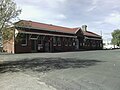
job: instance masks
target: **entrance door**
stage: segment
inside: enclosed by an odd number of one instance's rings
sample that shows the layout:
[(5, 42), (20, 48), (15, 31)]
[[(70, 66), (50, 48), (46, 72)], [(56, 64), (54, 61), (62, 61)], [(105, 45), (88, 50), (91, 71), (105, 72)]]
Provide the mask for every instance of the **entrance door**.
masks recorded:
[(46, 52), (50, 52), (50, 44), (51, 43), (47, 42), (45, 44), (45, 50)]
[(37, 52), (36, 48), (37, 46), (36, 40), (31, 40), (31, 48), (32, 52)]

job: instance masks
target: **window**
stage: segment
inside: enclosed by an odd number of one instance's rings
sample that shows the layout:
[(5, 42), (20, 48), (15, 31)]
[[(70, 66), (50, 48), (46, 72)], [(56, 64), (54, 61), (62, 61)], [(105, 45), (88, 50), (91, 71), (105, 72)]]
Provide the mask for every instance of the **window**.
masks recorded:
[(68, 40), (69, 46), (72, 46), (72, 38), (69, 38)]
[(22, 41), (21, 39), (21, 45), (23, 46), (27, 46), (27, 34), (22, 34), (21, 37)]
[(38, 37), (38, 50), (44, 49), (43, 48), (44, 36), (40, 35)]
[(61, 38), (59, 36), (57, 39), (58, 46), (61, 46)]
[(87, 46), (90, 46), (90, 40), (87, 39), (86, 44), (87, 42)]
[(39, 36), (38, 40), (38, 44), (43, 44), (43, 36)]
[(55, 47), (57, 43), (56, 39), (58, 38), (54, 37), (53, 38), (53, 44)]
[(64, 38), (64, 40), (65, 46), (68, 46), (68, 38)]
[(74, 41), (72, 43), (74, 47), (76, 44), (75, 39), (74, 37), (72, 41)]

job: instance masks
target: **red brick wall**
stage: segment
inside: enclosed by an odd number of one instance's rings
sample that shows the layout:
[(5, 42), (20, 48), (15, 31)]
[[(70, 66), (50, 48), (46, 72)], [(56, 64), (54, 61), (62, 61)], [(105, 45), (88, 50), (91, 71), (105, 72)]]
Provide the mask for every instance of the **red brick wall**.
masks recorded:
[(29, 39), (27, 42), (27, 45), (26, 46), (22, 46), (21, 43), (22, 42), (16, 42), (15, 45), (15, 53), (27, 53), (31, 52), (31, 44)]
[(4, 41), (3, 46), (3, 51), (7, 52), (8, 53), (14, 53), (14, 40), (13, 39), (9, 41), (5, 40), (7, 41)]

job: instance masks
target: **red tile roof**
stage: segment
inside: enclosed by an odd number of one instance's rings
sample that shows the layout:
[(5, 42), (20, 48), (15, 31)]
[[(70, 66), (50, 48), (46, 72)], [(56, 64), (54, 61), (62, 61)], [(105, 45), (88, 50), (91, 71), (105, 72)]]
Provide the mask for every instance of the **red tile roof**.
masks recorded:
[(45, 30), (54, 31), (67, 33), (71, 33), (75, 34), (78, 29), (79, 28), (69, 28), (65, 27), (57, 26), (51, 24), (47, 24), (35, 22), (31, 21), (22, 20), (18, 22), (19, 24), (19, 22), (23, 24), (23, 25), (28, 27), (41, 29)]
[(88, 31), (83, 31), (83, 35), (88, 36), (97, 37), (101, 37), (101, 36), (92, 32)]
[[(21, 21), (17, 22), (19, 26), (19, 22), (20, 24), (21, 25), (27, 27), (33, 28), (37, 29), (35, 28), (44, 30), (55, 31), (60, 32), (69, 33), (76, 34), (78, 30), (81, 30), (81, 28), (69, 28), (60, 26), (56, 26), (51, 24), (47, 24), (41, 23), (31, 21), (23, 20), (19, 20)], [(88, 31), (82, 31), (83, 33), (83, 35), (87, 36), (100, 37), (102, 37), (92, 32)]]

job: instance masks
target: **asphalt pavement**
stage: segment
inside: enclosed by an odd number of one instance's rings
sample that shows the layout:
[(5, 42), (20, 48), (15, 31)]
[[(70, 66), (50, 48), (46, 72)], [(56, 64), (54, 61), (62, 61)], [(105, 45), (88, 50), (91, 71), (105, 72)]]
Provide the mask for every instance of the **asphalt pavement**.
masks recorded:
[(17, 54), (12, 54), (6, 55), (8, 54), (1, 54), (0, 57), (0, 90), (120, 90), (120, 51), (119, 49), (117, 50), (106, 50), (86, 51), (69, 52), (53, 53), (37, 53)]

